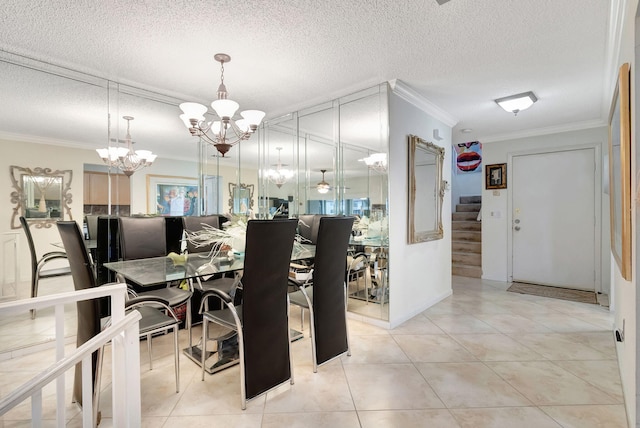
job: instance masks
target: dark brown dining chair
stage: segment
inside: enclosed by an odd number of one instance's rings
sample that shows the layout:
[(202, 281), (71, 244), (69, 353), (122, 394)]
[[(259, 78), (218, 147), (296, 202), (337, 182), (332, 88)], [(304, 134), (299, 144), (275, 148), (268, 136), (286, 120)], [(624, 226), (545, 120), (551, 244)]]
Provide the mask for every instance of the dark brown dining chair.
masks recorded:
[[(178, 329), (180, 322), (166, 300), (153, 296), (142, 296), (126, 300), (125, 311), (138, 310), (142, 316), (139, 325), (140, 329), (139, 336), (147, 339), (147, 345), (150, 369), (153, 369), (152, 356), (152, 336), (156, 333), (162, 332), (172, 329), (174, 333), (174, 351), (176, 386), (176, 392), (179, 392), (179, 360)], [(72, 221), (58, 221), (57, 226), (69, 258), (69, 262), (75, 289), (79, 290), (96, 287), (97, 283), (94, 269), (88, 252), (84, 244), (82, 234), (76, 222)], [(82, 345), (100, 332), (104, 323), (105, 327), (109, 321), (107, 317), (101, 319), (100, 308), (98, 300), (77, 302), (77, 346)], [(94, 415), (96, 414), (100, 387), (100, 358), (97, 354), (93, 356), (94, 390)], [(81, 364), (77, 364), (76, 369), (73, 394), (75, 401), (82, 405)]]
[[(96, 287), (96, 281), (90, 256), (84, 244), (82, 234), (78, 225), (75, 221), (58, 221), (57, 225), (67, 256), (75, 290), (82, 290)], [(77, 323), (76, 346), (80, 346), (101, 332), (101, 322), (99, 300), (94, 300), (77, 301)], [(82, 406), (82, 374), (81, 365), (79, 362), (75, 368), (73, 391), (73, 400)], [(92, 355), (94, 390), (94, 406), (97, 406), (95, 395), (100, 387), (97, 383), (98, 353)]]
[[(167, 253), (165, 222), (164, 217), (118, 217), (118, 225), (120, 248), (120, 253), (122, 260), (132, 260), (156, 257), (165, 257)], [(191, 323), (191, 303), (192, 291), (183, 289), (177, 286), (173, 286), (168, 283), (163, 287), (147, 290), (139, 284), (133, 283), (116, 274), (119, 282), (127, 282), (135, 296), (153, 296), (168, 302), (169, 306), (173, 308), (186, 305), (185, 326), (190, 335)]]
[[(63, 251), (54, 251), (45, 253), (38, 259), (35, 246), (28, 222), (23, 216), (19, 216), (19, 220), (25, 233), (30, 253), (31, 263), (31, 288), (30, 297), (33, 298), (37, 296), (40, 279), (43, 279), (71, 275), (71, 271), (69, 266), (65, 266), (43, 270), (48, 263), (58, 260), (63, 260), (67, 259), (67, 254)], [(34, 319), (36, 315), (36, 309), (31, 309), (31, 318)]]
[(312, 345), (313, 371), (317, 372), (318, 366), (328, 362), (345, 354), (350, 355), (347, 325), (346, 288), (346, 265), (348, 245), (354, 219), (353, 217), (321, 217), (319, 224), (312, 278), (304, 283), (290, 280), (299, 290), (289, 294), (291, 304), (296, 305), (309, 310), (310, 326)]
[(287, 381), (293, 384), (293, 367), (291, 359), (287, 279), (297, 220), (251, 220), (247, 223), (244, 269), (242, 280), (242, 301), (238, 305), (231, 296), (214, 288), (204, 293), (203, 300), (215, 296), (222, 300), (227, 308), (220, 310), (203, 311), (202, 348), (202, 377), (204, 381), (204, 371), (208, 323), (212, 322), (237, 332), (239, 349), (241, 400), (241, 408), (246, 410), (246, 401), (256, 397)]

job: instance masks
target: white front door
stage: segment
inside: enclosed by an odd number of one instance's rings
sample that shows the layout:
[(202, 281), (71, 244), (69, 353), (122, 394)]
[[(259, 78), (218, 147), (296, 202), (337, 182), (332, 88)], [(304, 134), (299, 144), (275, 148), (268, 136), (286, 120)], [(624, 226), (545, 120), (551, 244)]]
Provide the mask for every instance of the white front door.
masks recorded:
[(585, 290), (595, 290), (596, 269), (595, 184), (595, 148), (512, 156), (512, 168), (512, 265), (513, 281), (517, 281)]

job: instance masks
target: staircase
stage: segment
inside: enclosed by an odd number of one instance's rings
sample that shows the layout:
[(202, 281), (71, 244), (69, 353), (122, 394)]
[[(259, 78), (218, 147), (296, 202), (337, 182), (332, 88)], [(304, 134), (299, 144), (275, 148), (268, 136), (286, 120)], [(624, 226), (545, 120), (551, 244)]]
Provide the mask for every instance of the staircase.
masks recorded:
[(478, 215), (481, 208), (481, 196), (465, 196), (460, 198), (460, 203), (456, 205), (456, 210), (452, 215), (452, 275), (480, 278), (482, 274), (481, 261), (481, 222), (477, 220)]

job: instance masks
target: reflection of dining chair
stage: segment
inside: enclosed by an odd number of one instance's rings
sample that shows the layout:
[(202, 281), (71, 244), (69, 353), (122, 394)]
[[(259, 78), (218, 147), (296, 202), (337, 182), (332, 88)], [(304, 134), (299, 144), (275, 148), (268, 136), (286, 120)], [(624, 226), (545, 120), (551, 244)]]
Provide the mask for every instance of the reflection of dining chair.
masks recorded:
[(85, 217), (86, 223), (87, 224), (88, 238), (92, 240), (97, 240), (97, 233), (98, 215), (87, 214)]
[(363, 278), (364, 282), (363, 296), (368, 304), (369, 291), (371, 279), (370, 263), (367, 253), (359, 252), (351, 256), (352, 255), (347, 256), (347, 271), (346, 276), (347, 288), (352, 282), (356, 282), (356, 290), (354, 294), (356, 298), (361, 298), (360, 291), (360, 279)]
[(291, 355), (288, 319), (287, 280), (297, 221), (293, 220), (251, 220), (247, 223), (244, 270), (242, 281), (242, 303), (236, 306), (233, 297), (216, 289), (209, 290), (203, 296), (203, 300), (215, 295), (224, 301), (226, 309), (203, 311), (202, 348), (202, 378), (204, 381), (204, 372), (208, 323), (213, 322), (236, 332), (238, 336), (240, 367), (241, 407), (245, 409), (247, 400), (254, 398), (289, 380), (293, 385), (293, 371)]
[(291, 303), (309, 310), (313, 360), (313, 370), (317, 373), (317, 367), (346, 353), (350, 355), (346, 318), (346, 285), (345, 276), (348, 244), (354, 219), (353, 217), (322, 217), (319, 222), (318, 234), (312, 279), (304, 283), (290, 280), (299, 290), (289, 294)]
[[(166, 257), (166, 242), (165, 219), (161, 217), (118, 217), (118, 225), (120, 244), (120, 252), (122, 260), (132, 260), (155, 257)], [(191, 291), (167, 284), (165, 288), (157, 288), (148, 291), (138, 284), (128, 283), (136, 296), (152, 296), (157, 297), (168, 302), (169, 306), (173, 308), (186, 304), (186, 315), (185, 326), (190, 332), (191, 326)], [(122, 276), (118, 274), (116, 276), (119, 282), (126, 282)]]
[(299, 216), (298, 230), (298, 234), (305, 239), (309, 241), (309, 243), (315, 244), (317, 239), (318, 233), (319, 220), (322, 215), (310, 214), (303, 214)]
[[(67, 259), (67, 254), (63, 251), (58, 251), (48, 252), (44, 254), (38, 259), (35, 247), (28, 222), (22, 215), (19, 219), (25, 233), (30, 252), (31, 260), (31, 298), (37, 297), (38, 288), (40, 279), (63, 276), (72, 274), (70, 268), (66, 266), (45, 270), (43, 270), (47, 263), (57, 260)], [(36, 309), (31, 309), (31, 318), (34, 319), (36, 315)]]
[[(137, 309), (142, 315), (139, 325), (140, 330), (139, 335), (147, 339), (150, 369), (152, 369), (152, 335), (156, 333), (174, 329), (174, 350), (176, 385), (176, 393), (179, 389), (179, 358), (178, 335), (179, 320), (169, 306), (166, 300), (152, 296), (144, 296), (130, 299), (125, 304), (126, 311)], [(91, 260), (84, 244), (81, 232), (76, 222), (72, 221), (58, 221), (57, 225), (65, 248), (67, 252), (75, 289), (79, 290), (98, 286)], [(77, 329), (77, 346), (81, 345), (99, 333), (101, 328), (100, 310), (98, 300), (77, 302)], [(94, 406), (97, 406), (100, 386), (100, 360), (94, 356)], [(81, 403), (82, 394), (81, 373), (81, 365), (77, 364), (74, 382), (74, 401)], [(104, 320), (106, 325), (109, 320)]]

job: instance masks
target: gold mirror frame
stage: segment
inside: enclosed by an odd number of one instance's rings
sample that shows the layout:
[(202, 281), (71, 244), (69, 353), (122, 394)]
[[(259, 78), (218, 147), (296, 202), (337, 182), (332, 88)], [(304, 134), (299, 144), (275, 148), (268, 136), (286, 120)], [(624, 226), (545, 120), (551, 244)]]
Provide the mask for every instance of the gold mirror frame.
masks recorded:
[(631, 243), (631, 136), (630, 121), (631, 117), (630, 110), (630, 65), (626, 63), (620, 67), (618, 81), (613, 97), (609, 120), (609, 164), (610, 181), (609, 192), (610, 196), (611, 250), (623, 278), (628, 281), (632, 280), (631, 255), (632, 251)]
[[(441, 239), (444, 237), (442, 221), (442, 208), (445, 189), (445, 184), (442, 178), (444, 155), (444, 148), (438, 146), (430, 142), (428, 142), (414, 135), (409, 135), (408, 175), (409, 188), (408, 209), (408, 243), (411, 244)], [(422, 151), (433, 156), (435, 169), (434, 186), (433, 190), (429, 189), (417, 188), (418, 184), (416, 179), (417, 151)], [(430, 202), (427, 198), (433, 195), (434, 225), (433, 229), (420, 230), (416, 225), (416, 219), (421, 213), (416, 213), (416, 208), (421, 207), (428, 206)]]
[[(37, 167), (33, 169), (11, 165), (10, 168), (10, 176), (12, 185), (15, 190), (11, 192), (11, 203), (14, 204), (11, 222), (11, 229), (19, 229), (21, 225), (18, 220), (19, 216), (24, 216), (30, 224), (34, 224), (36, 228), (49, 228), (59, 220), (64, 220), (67, 216), (69, 220), (73, 220), (71, 213), (70, 205), (72, 201), (72, 195), (70, 192), (70, 186), (73, 174), (72, 170), (53, 170), (49, 168), (43, 168)], [(49, 181), (53, 179), (59, 178), (61, 191), (59, 205), (59, 215), (54, 217), (33, 217), (28, 215), (28, 212), (31, 208), (27, 206), (27, 202), (28, 192), (26, 191), (24, 183), (27, 178), (34, 180), (37, 178), (43, 178)], [(40, 212), (49, 214), (51, 212), (38, 210)], [(47, 189), (39, 189), (44, 194)]]
[[(254, 203), (253, 199), (254, 195), (254, 184), (247, 184), (241, 183), (239, 186), (235, 183), (229, 183), (229, 196), (230, 194), (229, 205), (230, 213), (233, 214), (242, 214), (240, 215), (248, 214), (248, 211), (252, 211)], [(245, 203), (247, 210), (243, 212), (241, 209), (243, 203)], [(242, 193), (244, 191), (248, 192), (248, 196), (243, 196)], [(248, 204), (244, 201), (248, 199)]]

